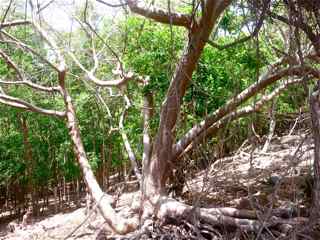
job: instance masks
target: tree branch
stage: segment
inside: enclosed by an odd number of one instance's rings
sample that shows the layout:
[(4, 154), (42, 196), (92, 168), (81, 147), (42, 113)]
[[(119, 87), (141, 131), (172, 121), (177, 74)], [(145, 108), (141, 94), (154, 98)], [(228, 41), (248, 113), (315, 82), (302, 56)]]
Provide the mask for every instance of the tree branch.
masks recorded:
[[(95, 84), (99, 86), (112, 87), (112, 86), (117, 87), (118, 87), (125, 84), (130, 80), (133, 79), (133, 73), (130, 72), (126, 74), (124, 73), (120, 74), (123, 76), (120, 79), (116, 80), (107, 80), (109, 81), (102, 80), (94, 76), (93, 71), (90, 71), (85, 68), (79, 61), (72, 52), (69, 51), (68, 54), (73, 60), (80, 69), (86, 73), (86, 77)], [(117, 73), (118, 75), (118, 72), (114, 72)]]
[(216, 43), (209, 39), (208, 42), (208, 44), (215, 48), (220, 49), (218, 50), (223, 50), (245, 42), (256, 36), (259, 32), (263, 24), (264, 20), (266, 16), (267, 11), (270, 1), (271, 0), (268, 0), (264, 2), (263, 8), (259, 19), (256, 25), (254, 30), (250, 35), (234, 41), (234, 42), (229, 43), (224, 45), (220, 45)]
[(5, 52), (0, 49), (0, 55), (4, 60), (7, 64), (8, 66), (15, 70), (16, 73), (18, 77), (21, 81), (4, 81), (0, 79), (0, 84), (13, 85), (25, 85), (30, 87), (34, 89), (46, 92), (55, 92), (53, 91), (59, 92), (60, 89), (57, 87), (48, 87), (37, 84), (27, 80), (22, 73), (17, 65), (13, 61)]
[(288, 25), (292, 25), (301, 29), (308, 35), (308, 37), (314, 38), (315, 37), (315, 33), (314, 35), (312, 28), (305, 23), (303, 22), (291, 20), (291, 21), (287, 18), (283, 16), (274, 13), (270, 13), (271, 17), (280, 21)]
[(0, 40), (0, 43), (13, 44), (22, 49), (24, 49), (36, 56), (40, 58), (43, 62), (47, 64), (55, 70), (58, 71), (58, 68), (39, 53), (33, 49), (33, 48), (22, 42), (21, 41), (10, 34), (3, 30), (0, 31), (5, 37), (6, 37), (11, 40)]
[(47, 32), (43, 30), (41, 26), (37, 23), (36, 18), (37, 18), (35, 10), (32, 1), (30, 1), (32, 17), (32, 24), (35, 29), (40, 35), (47, 44), (49, 45), (56, 56), (57, 60), (59, 64), (55, 69), (57, 69), (59, 73), (60, 74), (65, 72), (66, 70), (66, 64), (64, 58), (55, 41), (51, 38)]
[(20, 80), (24, 80), (24, 77), (22, 73), (18, 67), (17, 66), (5, 52), (0, 49), (0, 55), (4, 60), (9, 68), (11, 68), (15, 71), (18, 76), (18, 77)]
[(189, 32), (187, 44), (181, 57), (177, 64), (164, 100), (161, 107), (160, 117), (160, 121), (156, 137), (155, 136), (154, 146), (156, 146), (153, 150), (151, 159), (144, 168), (145, 172), (144, 183), (142, 187), (144, 192), (143, 196), (148, 198), (149, 205), (145, 207), (145, 215), (152, 214), (150, 211), (158, 200), (157, 198), (165, 192), (165, 185), (172, 169), (171, 163), (173, 146), (176, 134), (176, 124), (182, 104), (183, 97), (192, 78), (192, 76), (206, 43), (217, 20), (222, 13), (229, 5), (232, 2), (228, 0), (206, 0), (203, 9), (203, 13), (197, 23), (192, 25), (192, 28)]
[(295, 75), (300, 76), (309, 74), (316, 78), (320, 78), (320, 73), (316, 70), (310, 67), (306, 66), (297, 66), (295, 67), (287, 68), (271, 75), (268, 73), (262, 76), (260, 80), (250, 86), (235, 97), (230, 100), (225, 104), (204, 120), (192, 128), (174, 145), (173, 150), (173, 159), (179, 156), (184, 150), (193, 140), (195, 138), (204, 131), (211, 127), (211, 125), (232, 111), (242, 103), (247, 100), (258, 92), (285, 76)]
[(301, 29), (307, 36), (312, 43), (318, 56), (320, 56), (320, 37), (319, 35), (314, 33), (313, 28), (300, 19), (301, 20), (292, 20), (280, 15), (273, 13), (269, 13), (271, 17), (280, 21), (288, 25), (292, 25), (296, 27)]
[(60, 92), (60, 88), (58, 87), (48, 87), (37, 84), (27, 80), (19, 81), (6, 81), (0, 80), (0, 84), (9, 85), (25, 85), (30, 87), (36, 90), (39, 90), (45, 92)]
[(31, 23), (30, 21), (26, 20), (14, 20), (16, 21), (6, 22), (0, 23), (0, 30), (7, 27), (10, 27), (22, 25), (27, 25)]
[(117, 4), (109, 3), (105, 1), (101, 0), (96, 0), (96, 1), (105, 5), (109, 7), (113, 7), (113, 8), (126, 6), (128, 4), (126, 3), (121, 3)]
[(126, 2), (132, 12), (153, 20), (157, 22), (179, 26), (183, 26), (187, 28), (191, 27), (191, 20), (192, 20), (190, 15), (177, 13), (170, 13), (163, 10), (155, 7), (153, 6), (148, 8), (148, 7), (142, 4), (138, 3), (138, 1), (136, 0), (127, 0)]
[(302, 83), (305, 80), (301, 79), (295, 79), (291, 80), (285, 81), (282, 84), (269, 94), (263, 96), (255, 103), (251, 105), (243, 107), (239, 109), (229, 113), (221, 118), (200, 134), (192, 139), (189, 143), (187, 147), (181, 152), (179, 154), (176, 158), (178, 158), (197, 146), (205, 139), (210, 136), (214, 135), (218, 130), (226, 126), (230, 122), (241, 117), (244, 117), (255, 112), (259, 111), (265, 104), (273, 99), (280, 94), (285, 90), (291, 85)]
[(59, 117), (59, 118), (63, 118), (66, 116), (65, 112), (58, 111), (54, 110), (50, 110), (38, 107), (31, 104), (18, 98), (12, 97), (3, 93), (0, 93), (0, 103), (17, 108), (38, 113), (45, 115)]

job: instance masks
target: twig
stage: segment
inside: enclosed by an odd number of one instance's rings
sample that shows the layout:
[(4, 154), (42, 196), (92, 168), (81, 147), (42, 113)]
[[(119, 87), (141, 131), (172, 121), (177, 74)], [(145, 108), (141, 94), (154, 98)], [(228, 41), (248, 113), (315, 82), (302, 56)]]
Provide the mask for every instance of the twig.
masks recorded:
[(297, 124), (302, 116), (301, 111), (301, 107), (300, 109), (300, 113), (298, 117), (296, 119), (292, 128), (291, 128), (289, 133), (288, 136), (291, 136)]

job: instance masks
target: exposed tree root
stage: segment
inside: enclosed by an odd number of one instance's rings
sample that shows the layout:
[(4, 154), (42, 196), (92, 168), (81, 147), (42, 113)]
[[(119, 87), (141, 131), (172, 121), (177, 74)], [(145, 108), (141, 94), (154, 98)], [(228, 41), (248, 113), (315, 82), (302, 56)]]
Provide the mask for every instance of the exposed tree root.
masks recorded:
[(282, 225), (292, 225), (292, 227), (308, 222), (306, 218), (294, 218), (288, 219), (282, 218), (278, 216), (273, 215), (267, 219), (263, 219), (263, 214), (256, 213), (255, 211), (245, 210), (241, 210), (230, 208), (196, 208), (174, 200), (166, 198), (167, 199), (163, 200), (157, 212), (157, 217), (162, 220), (175, 219), (185, 220), (195, 219), (198, 221), (206, 223), (212, 226), (225, 227), (239, 228), (239, 230), (256, 232), (265, 227), (274, 227), (281, 228)]
[[(105, 237), (100, 239), (125, 239), (129, 240), (138, 239), (255, 239), (259, 235), (258, 239), (292, 239), (290, 236), (306, 230), (304, 227), (309, 219), (298, 217), (288, 219), (275, 216), (263, 219), (264, 215), (250, 210), (241, 210), (230, 208), (196, 208), (177, 201), (173, 199), (163, 198), (160, 202), (159, 207), (155, 213), (156, 221), (150, 221), (149, 225), (131, 234), (123, 236), (119, 236)], [(298, 228), (302, 230), (297, 231)]]
[(286, 210), (275, 209), (269, 214), (251, 210), (241, 210), (233, 208), (197, 208), (169, 198), (164, 197), (160, 200), (154, 216), (158, 220), (150, 221), (149, 225), (145, 224), (143, 228), (125, 236), (113, 236), (106, 239), (197, 239), (222, 239), (227, 234), (233, 234), (234, 239), (248, 239), (248, 236), (266, 236), (261, 239), (268, 239), (267, 234), (272, 240), (271, 236), (281, 238), (287, 237), (291, 234), (292, 230), (296, 231), (299, 227), (306, 226), (308, 219), (300, 217), (286, 218), (281, 216), (290, 216), (290, 214), (285, 212)]

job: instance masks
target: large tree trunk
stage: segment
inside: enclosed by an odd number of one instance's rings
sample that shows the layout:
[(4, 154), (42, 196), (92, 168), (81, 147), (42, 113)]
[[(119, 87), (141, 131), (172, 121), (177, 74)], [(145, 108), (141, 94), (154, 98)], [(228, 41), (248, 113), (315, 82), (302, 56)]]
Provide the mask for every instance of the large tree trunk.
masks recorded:
[(194, 21), (191, 25), (189, 33), (188, 43), (174, 73), (164, 102), (161, 109), (160, 123), (157, 135), (154, 143), (154, 147), (151, 159), (144, 165), (144, 179), (143, 188), (145, 201), (149, 202), (151, 205), (151, 210), (155, 205), (161, 196), (166, 194), (165, 185), (172, 168), (172, 164), (170, 164), (170, 160), (172, 157), (172, 149), (175, 138), (175, 127), (182, 103), (182, 99), (186, 91), (188, 85), (191, 79), (204, 47), (215, 24), (218, 18), (225, 8), (229, 5), (230, 1), (217, 1), (209, 0), (204, 3), (203, 9), (203, 14), (200, 21)]
[(317, 86), (310, 98), (310, 108), (312, 124), (313, 137), (314, 141), (314, 182), (312, 196), (313, 197), (312, 202), (311, 212), (310, 219), (313, 223), (319, 219), (320, 213), (320, 95), (319, 90), (320, 92), (320, 81), (318, 81)]

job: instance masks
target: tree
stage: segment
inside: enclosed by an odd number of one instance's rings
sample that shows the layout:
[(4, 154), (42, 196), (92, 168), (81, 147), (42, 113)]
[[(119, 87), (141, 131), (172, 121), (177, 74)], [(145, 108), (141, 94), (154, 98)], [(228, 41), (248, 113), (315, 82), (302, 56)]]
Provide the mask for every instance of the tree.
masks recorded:
[[(86, 59), (80, 59), (70, 50), (65, 48), (61, 51), (56, 39), (46, 32), (45, 28), (38, 20), (41, 7), (36, 8), (31, 0), (32, 15), (31, 19), (26, 21), (19, 20), (3, 21), (0, 26), (3, 43), (16, 46), (31, 54), (49, 67), (55, 72), (57, 85), (53, 86), (44, 86), (29, 80), (24, 72), (4, 49), (0, 51), (0, 55), (10, 69), (14, 71), (17, 80), (1, 80), (0, 85), (23, 85), (39, 91), (57, 95), (63, 99), (63, 110), (55, 110), (42, 108), (8, 94), (1, 87), (0, 102), (7, 105), (18, 108), (60, 118), (65, 120), (77, 159), (87, 186), (94, 200), (98, 203), (99, 209), (106, 221), (114, 231), (123, 234), (133, 230), (138, 226), (138, 219), (132, 219), (126, 220), (119, 216), (111, 206), (110, 197), (103, 193), (97, 182), (89, 163), (82, 141), (75, 108), (69, 89), (67, 55), (85, 75), (86, 80), (98, 89), (107, 88), (111, 91), (116, 87), (125, 103), (124, 110), (119, 119), (119, 126), (124, 144), (138, 179), (140, 175), (139, 165), (123, 128), (123, 122), (130, 105), (130, 100), (126, 93), (125, 89), (131, 81), (145, 88), (143, 113), (144, 119), (142, 170), (141, 184), (143, 211), (142, 221), (154, 215), (160, 219), (188, 217), (193, 211), (193, 207), (174, 200), (167, 197), (166, 184), (171, 173), (177, 161), (186, 153), (194, 148), (232, 120), (245, 116), (257, 111), (291, 85), (303, 82), (307, 78), (319, 78), (319, 72), (308, 64), (299, 64), (296, 55), (289, 52), (280, 57), (274, 64), (270, 64), (263, 74), (257, 77), (257, 81), (232, 98), (185, 133), (181, 138), (177, 139), (177, 123), (185, 95), (204, 49), (207, 43), (221, 50), (244, 42), (257, 37), (272, 3), (270, 0), (266, 0), (252, 3), (248, 1), (248, 6), (254, 9), (256, 15), (252, 24), (254, 28), (251, 35), (225, 46), (218, 45), (212, 38), (212, 31), (217, 28), (219, 20), (231, 5), (231, 1), (214, 0), (198, 1), (192, 1), (189, 13), (179, 13), (173, 12), (169, 5), (168, 11), (158, 8), (149, 8), (134, 0), (128, 0), (121, 4), (111, 4), (106, 1), (97, 1), (111, 7), (127, 7), (131, 12), (160, 23), (186, 28), (187, 36), (187, 42), (174, 70), (160, 110), (159, 119), (159, 125), (153, 142), (149, 134), (149, 121), (152, 115), (153, 102), (152, 95), (147, 89), (149, 82), (148, 76), (141, 76), (127, 69), (119, 56), (102, 37), (103, 46), (114, 56), (117, 67), (112, 73), (116, 80), (102, 80), (97, 76), (100, 63), (96, 47), (95, 40), (101, 38), (95, 27), (91, 24), (88, 18), (89, 4), (85, 2), (84, 20), (77, 19), (79, 24), (84, 30), (91, 41), (90, 52), (93, 59), (93, 67), (89, 70), (90, 65)], [(256, 220), (237, 220), (239, 214), (247, 216), (253, 213), (241, 213), (234, 209), (201, 209), (199, 211), (199, 218), (213, 225), (223, 224), (253, 231), (261, 227), (261, 223)], [(3, 29), (26, 24), (40, 35), (42, 40), (50, 48), (50, 54), (54, 56), (52, 61)], [(273, 83), (288, 77), (293, 77), (286, 81), (281, 82), (273, 91), (263, 94), (253, 105), (241, 106), (244, 102), (260, 93)]]

